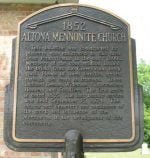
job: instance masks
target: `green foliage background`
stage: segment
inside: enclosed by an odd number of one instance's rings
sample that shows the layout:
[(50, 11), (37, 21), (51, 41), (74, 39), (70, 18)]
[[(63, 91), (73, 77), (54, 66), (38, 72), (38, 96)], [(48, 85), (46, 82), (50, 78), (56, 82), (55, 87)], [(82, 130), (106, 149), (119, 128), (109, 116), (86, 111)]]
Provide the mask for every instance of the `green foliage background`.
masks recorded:
[(143, 89), (144, 95), (143, 93), (144, 99), (144, 141), (148, 143), (150, 143), (150, 64), (146, 64), (142, 59), (138, 65), (138, 79), (139, 85), (140, 83), (143, 87)]

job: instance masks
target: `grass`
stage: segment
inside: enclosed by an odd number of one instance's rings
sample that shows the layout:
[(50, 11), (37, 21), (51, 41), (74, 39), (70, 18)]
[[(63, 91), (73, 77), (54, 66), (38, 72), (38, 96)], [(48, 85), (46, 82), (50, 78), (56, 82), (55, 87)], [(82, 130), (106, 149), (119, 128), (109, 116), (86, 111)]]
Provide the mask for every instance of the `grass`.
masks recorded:
[(142, 153), (141, 149), (136, 150), (131, 152), (118, 152), (112, 153), (106, 152), (108, 153), (101, 152), (103, 153), (97, 153), (93, 152), (92, 154), (92, 152), (88, 153), (85, 153), (85, 158), (150, 158), (150, 155), (142, 155)]

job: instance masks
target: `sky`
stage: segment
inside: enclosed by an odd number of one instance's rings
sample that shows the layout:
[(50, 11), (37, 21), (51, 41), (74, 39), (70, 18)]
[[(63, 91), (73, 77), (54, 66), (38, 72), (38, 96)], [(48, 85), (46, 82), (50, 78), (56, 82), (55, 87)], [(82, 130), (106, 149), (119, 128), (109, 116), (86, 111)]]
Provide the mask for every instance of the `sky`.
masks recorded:
[(141, 59), (145, 60), (149, 65), (150, 63), (150, 0), (79, 0), (79, 3), (82, 4), (86, 4), (98, 7), (110, 11), (127, 21), (130, 25), (131, 33), (131, 37), (135, 39), (136, 41), (136, 48), (137, 60), (138, 64), (140, 60)]

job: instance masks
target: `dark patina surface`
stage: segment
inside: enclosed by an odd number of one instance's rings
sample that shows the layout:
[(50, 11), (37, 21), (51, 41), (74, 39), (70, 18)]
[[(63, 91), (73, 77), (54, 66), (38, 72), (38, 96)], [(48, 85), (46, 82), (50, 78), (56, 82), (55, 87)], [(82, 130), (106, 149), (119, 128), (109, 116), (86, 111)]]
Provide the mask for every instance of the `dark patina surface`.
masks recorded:
[(135, 41), (130, 39), (130, 34), (129, 25), (121, 19), (105, 11), (85, 6), (73, 4), (75, 5), (66, 5), (51, 7), (36, 13), (20, 23), (17, 39), (13, 41), (11, 82), (6, 91), (5, 118), (5, 140), (9, 147), (15, 150), (26, 151), (64, 151), (64, 137), (67, 131), (72, 130), (77, 130), (83, 135), (84, 151), (126, 151), (138, 148), (142, 141), (143, 133), (143, 126), (142, 117), (143, 119), (141, 88), (137, 85), (135, 50)]

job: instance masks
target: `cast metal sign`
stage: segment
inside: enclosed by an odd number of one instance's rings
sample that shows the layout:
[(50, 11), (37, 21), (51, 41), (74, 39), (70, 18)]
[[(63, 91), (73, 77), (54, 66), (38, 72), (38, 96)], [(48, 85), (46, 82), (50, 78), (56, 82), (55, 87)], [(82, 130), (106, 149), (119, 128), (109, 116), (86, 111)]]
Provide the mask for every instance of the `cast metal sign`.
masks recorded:
[(73, 129), (77, 130), (83, 135), (84, 151), (119, 151), (132, 150), (140, 145), (142, 140), (142, 118), (140, 93), (136, 78), (135, 45), (134, 40), (131, 40), (130, 33), (130, 28), (128, 23), (116, 16), (103, 10), (83, 5), (73, 4), (59, 5), (46, 8), (35, 13), (28, 17), (19, 24), (17, 40), (14, 40), (13, 51), (13, 57), (11, 83), (8, 87), (9, 91), (6, 96), (5, 119), (5, 140), (10, 147), (16, 150), (26, 151), (59, 151), (64, 149), (64, 136), (66, 132)]

